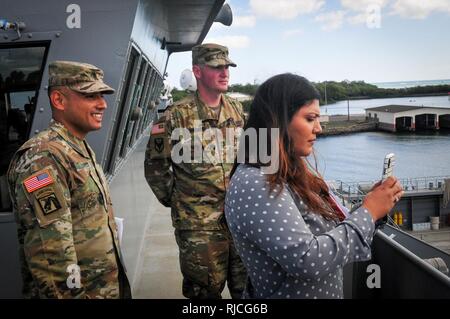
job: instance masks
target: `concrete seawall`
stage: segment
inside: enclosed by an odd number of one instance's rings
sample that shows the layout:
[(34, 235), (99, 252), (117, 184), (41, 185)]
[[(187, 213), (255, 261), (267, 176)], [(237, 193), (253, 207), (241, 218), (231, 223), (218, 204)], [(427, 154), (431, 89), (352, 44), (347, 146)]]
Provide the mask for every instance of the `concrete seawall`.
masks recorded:
[(378, 122), (373, 120), (366, 120), (364, 115), (352, 115), (349, 121), (347, 117), (348, 116), (336, 115), (334, 116), (330, 116), (329, 121), (321, 123), (323, 130), (321, 136), (327, 136), (349, 134), (358, 132), (362, 132), (373, 131), (377, 130), (377, 126)]

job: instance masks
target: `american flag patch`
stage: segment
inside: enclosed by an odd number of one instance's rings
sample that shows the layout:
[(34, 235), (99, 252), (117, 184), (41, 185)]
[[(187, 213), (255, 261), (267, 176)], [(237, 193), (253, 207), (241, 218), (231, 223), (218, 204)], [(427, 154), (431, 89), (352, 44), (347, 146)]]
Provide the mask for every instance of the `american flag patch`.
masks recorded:
[(158, 134), (166, 132), (165, 131), (164, 123), (161, 123), (153, 125), (151, 132), (152, 136), (154, 134)]
[(54, 182), (51, 176), (48, 172), (49, 171), (44, 171), (27, 179), (24, 181), (24, 185), (29, 193), (31, 193), (36, 190), (46, 186), (53, 183)]

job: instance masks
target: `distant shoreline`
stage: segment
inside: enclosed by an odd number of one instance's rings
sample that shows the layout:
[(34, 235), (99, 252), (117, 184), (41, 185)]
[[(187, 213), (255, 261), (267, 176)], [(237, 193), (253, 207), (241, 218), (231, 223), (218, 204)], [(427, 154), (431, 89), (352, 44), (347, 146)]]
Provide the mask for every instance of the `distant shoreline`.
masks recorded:
[(398, 81), (376, 82), (368, 82), (371, 84), (384, 89), (399, 89), (413, 87), (421, 86), (440, 85), (449, 85), (450, 83), (450, 79), (437, 79), (435, 80), (420, 80), (402, 81)]
[[(419, 97), (440, 96), (450, 96), (449, 93), (425, 93), (421, 94), (413, 94), (406, 96), (398, 95), (398, 96), (378, 97), (363, 96), (355, 97), (350, 97), (348, 100), (352, 101), (357, 100), (365, 100), (380, 99), (401, 98), (409, 98)], [(343, 99), (343, 100), (332, 101), (332, 102), (325, 104), (321, 104), (321, 106), (329, 105), (334, 104), (340, 102), (347, 101), (347, 99)]]

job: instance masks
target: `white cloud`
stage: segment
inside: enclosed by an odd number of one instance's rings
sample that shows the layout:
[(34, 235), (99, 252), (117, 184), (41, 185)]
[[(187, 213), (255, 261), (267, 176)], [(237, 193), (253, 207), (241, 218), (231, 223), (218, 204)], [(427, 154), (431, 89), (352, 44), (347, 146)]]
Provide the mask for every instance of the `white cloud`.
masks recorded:
[(209, 33), (216, 32), (220, 32), (224, 31), (225, 32), (229, 32), (229, 30), (233, 27), (233, 23), (231, 26), (226, 26), (220, 23), (216, 22), (215, 21), (212, 25), (211, 30), (210, 28)]
[(252, 15), (247, 15), (249, 16), (237, 16), (233, 18), (233, 21), (232, 26), (237, 27), (254, 27), (256, 24), (256, 17)]
[(450, 0), (397, 0), (392, 6), (392, 14), (401, 16), (405, 18), (420, 19), (424, 19), (433, 12), (446, 12), (450, 14)]
[(202, 42), (205, 43), (215, 43), (227, 46), (229, 48), (239, 49), (240, 48), (245, 48), (249, 46), (250, 42), (250, 40), (248, 36), (236, 35), (238, 36), (230, 36), (214, 37), (210, 38), (208, 37)]
[(325, 4), (324, 0), (257, 0), (250, 0), (250, 5), (254, 13), (258, 15), (270, 17), (283, 20), (287, 20), (292, 19), (302, 14), (306, 14), (315, 12), (321, 8)]
[(353, 24), (361, 23), (365, 23), (365, 15), (367, 15), (369, 10), (373, 10), (374, 7), (379, 7), (380, 11), (389, 4), (391, 4), (391, 8), (390, 15), (398, 15), (405, 18), (420, 19), (424, 19), (434, 12), (445, 12), (450, 14), (450, 0), (361, 0), (357, 1), (351, 0), (340, 0), (341, 4), (343, 8), (352, 11), (356, 13), (356, 15), (349, 18), (349, 22)]
[(322, 28), (323, 30), (328, 31), (334, 30), (339, 28), (341, 27), (343, 23), (344, 17), (346, 13), (346, 12), (341, 10), (339, 11), (334, 11), (321, 14), (317, 16), (316, 16), (315, 20), (323, 23)]
[(357, 0), (359, 1), (351, 0), (340, 0), (341, 4), (343, 8), (358, 12), (366, 12), (370, 7), (377, 6), (381, 8), (385, 7), (389, 1), (390, 0)]
[(357, 1), (351, 0), (341, 0), (341, 6), (345, 9), (350, 13), (355, 13), (355, 15), (348, 17), (347, 20), (350, 24), (359, 24), (368, 23), (374, 15), (381, 15), (383, 8), (387, 5), (390, 0), (361, 0)]
[(365, 13), (362, 13), (355, 15), (348, 18), (347, 21), (351, 24), (361, 24), (366, 23), (367, 19), (367, 14)]
[(304, 33), (303, 29), (290, 29), (292, 30), (287, 30), (283, 32), (282, 37), (284, 38), (288, 38), (290, 37), (302, 35)]

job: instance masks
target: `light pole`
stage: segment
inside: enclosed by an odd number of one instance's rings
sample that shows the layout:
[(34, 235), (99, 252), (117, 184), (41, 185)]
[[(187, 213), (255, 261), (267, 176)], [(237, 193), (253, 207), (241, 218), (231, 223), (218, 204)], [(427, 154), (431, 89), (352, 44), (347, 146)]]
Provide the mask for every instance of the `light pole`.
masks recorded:
[(342, 82), (346, 83), (347, 93), (347, 105), (348, 117), (348, 121), (350, 121), (350, 117), (349, 104), (349, 87), (350, 81), (347, 79), (346, 79)]

